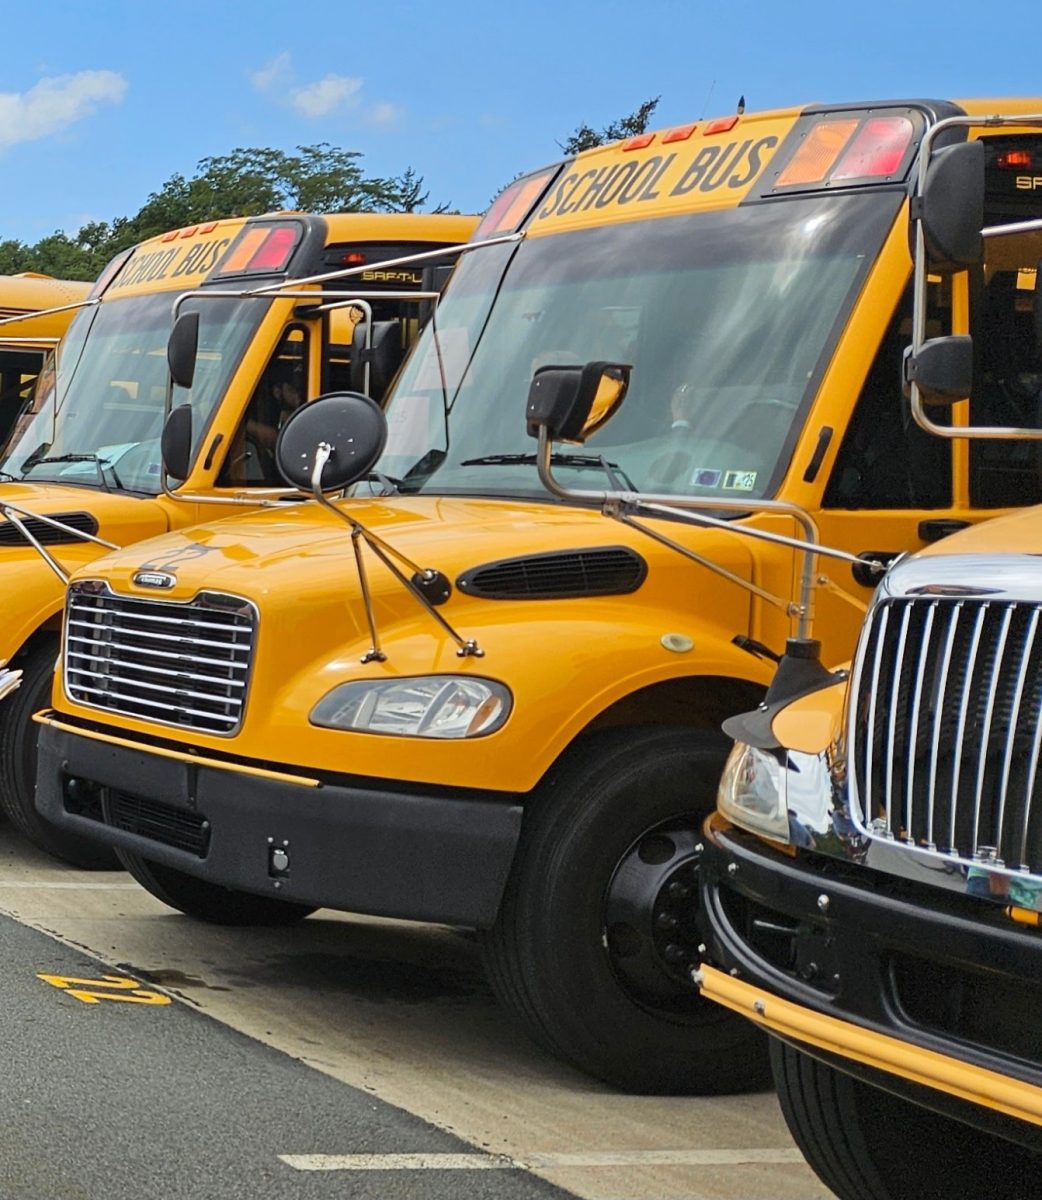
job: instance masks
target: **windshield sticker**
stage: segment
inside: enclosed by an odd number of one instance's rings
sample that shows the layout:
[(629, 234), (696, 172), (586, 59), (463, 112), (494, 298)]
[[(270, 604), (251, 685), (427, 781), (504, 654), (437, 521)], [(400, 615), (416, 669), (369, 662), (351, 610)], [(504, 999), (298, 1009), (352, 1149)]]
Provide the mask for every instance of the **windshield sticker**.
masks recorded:
[(454, 390), (460, 386), (470, 357), (470, 351), (467, 328), (460, 327), (437, 331), (427, 344), (425, 355), (418, 368), (414, 385), (421, 389), (439, 391), (444, 389)]
[(697, 468), (693, 471), (690, 483), (694, 486), (706, 488), (717, 488), (720, 484), (721, 478), (723, 474), (721, 470), (702, 468)]
[(723, 488), (731, 490), (748, 491), (754, 490), (758, 472), (754, 471), (745, 471), (731, 470), (724, 475)]
[(388, 430), (385, 454), (418, 458), (423, 456), (430, 448), (430, 424), (431, 408), (429, 396), (421, 395), (397, 395), (387, 413), (387, 426)]

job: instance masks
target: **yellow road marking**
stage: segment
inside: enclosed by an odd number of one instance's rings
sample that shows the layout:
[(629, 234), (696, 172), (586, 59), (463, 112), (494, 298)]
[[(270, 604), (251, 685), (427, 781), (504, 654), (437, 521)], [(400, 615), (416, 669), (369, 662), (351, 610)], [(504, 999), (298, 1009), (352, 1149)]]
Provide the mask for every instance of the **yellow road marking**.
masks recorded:
[(127, 977), (115, 976), (105, 976), (100, 979), (61, 976), (37, 973), (39, 979), (84, 1003), (97, 1004), (103, 1001), (111, 1001), (151, 1005), (168, 1005), (172, 1002), (169, 997), (142, 987), (139, 981)]

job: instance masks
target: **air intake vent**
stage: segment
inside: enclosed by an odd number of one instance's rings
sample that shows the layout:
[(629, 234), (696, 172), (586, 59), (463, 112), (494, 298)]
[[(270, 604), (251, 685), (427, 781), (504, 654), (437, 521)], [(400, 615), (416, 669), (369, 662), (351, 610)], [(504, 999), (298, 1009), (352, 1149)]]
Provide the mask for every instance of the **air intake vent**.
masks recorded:
[(473, 568), (458, 577), (457, 586), (463, 593), (487, 599), (532, 599), (571, 598), (632, 593), (640, 587), (647, 575), (647, 564), (640, 555), (625, 546), (562, 551), (501, 560)]
[[(20, 517), (21, 521), (32, 536), (45, 545), (77, 543), (81, 540), (73, 533), (58, 529), (35, 517)], [(98, 530), (98, 524), (93, 515), (87, 512), (46, 514), (52, 519), (80, 532), (96, 535)], [(0, 546), (25, 545), (29, 543), (17, 526), (9, 521), (0, 521)]]

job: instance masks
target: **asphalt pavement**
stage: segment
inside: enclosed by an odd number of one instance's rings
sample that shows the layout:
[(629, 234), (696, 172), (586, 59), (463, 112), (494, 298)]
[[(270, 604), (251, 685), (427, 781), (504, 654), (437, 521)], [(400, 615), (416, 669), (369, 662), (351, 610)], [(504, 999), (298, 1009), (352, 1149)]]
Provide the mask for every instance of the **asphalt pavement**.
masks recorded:
[[(570, 1194), (433, 1126), (169, 998), (148, 981), (107, 965), (68, 945), (0, 915), (2, 1085), (0, 1089), (0, 1200), (128, 1200), (147, 1196), (163, 1200), (322, 1200), (328, 1197), (421, 1200), (494, 1197), (498, 1200), (562, 1197)], [(338, 1159), (321, 1158), (334, 1146)]]

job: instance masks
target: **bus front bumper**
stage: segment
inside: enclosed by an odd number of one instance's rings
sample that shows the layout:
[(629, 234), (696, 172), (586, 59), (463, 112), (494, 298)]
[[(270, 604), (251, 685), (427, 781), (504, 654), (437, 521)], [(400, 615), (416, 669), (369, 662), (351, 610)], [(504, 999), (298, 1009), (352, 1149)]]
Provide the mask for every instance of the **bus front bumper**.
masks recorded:
[(229, 889), (315, 906), (368, 914), (486, 928), (495, 920), (519, 835), (522, 809), (515, 796), (463, 793), (380, 780), (335, 784), (144, 744), (101, 730), (70, 725), (51, 712), (36, 716), (40, 731), (36, 803), (43, 817), (56, 826)]
[(704, 995), (752, 1019), (774, 1035), (848, 1073), (966, 1122), (1039, 1148), (1042, 1122), (1042, 1055), (1036, 1035), (1038, 993), (1042, 990), (1042, 936), (1007, 922), (997, 910), (968, 898), (958, 903), (944, 890), (881, 879), (877, 872), (817, 856), (786, 854), (715, 815), (707, 820), (700, 870), (700, 917), (705, 943), (704, 962), (696, 977)]

